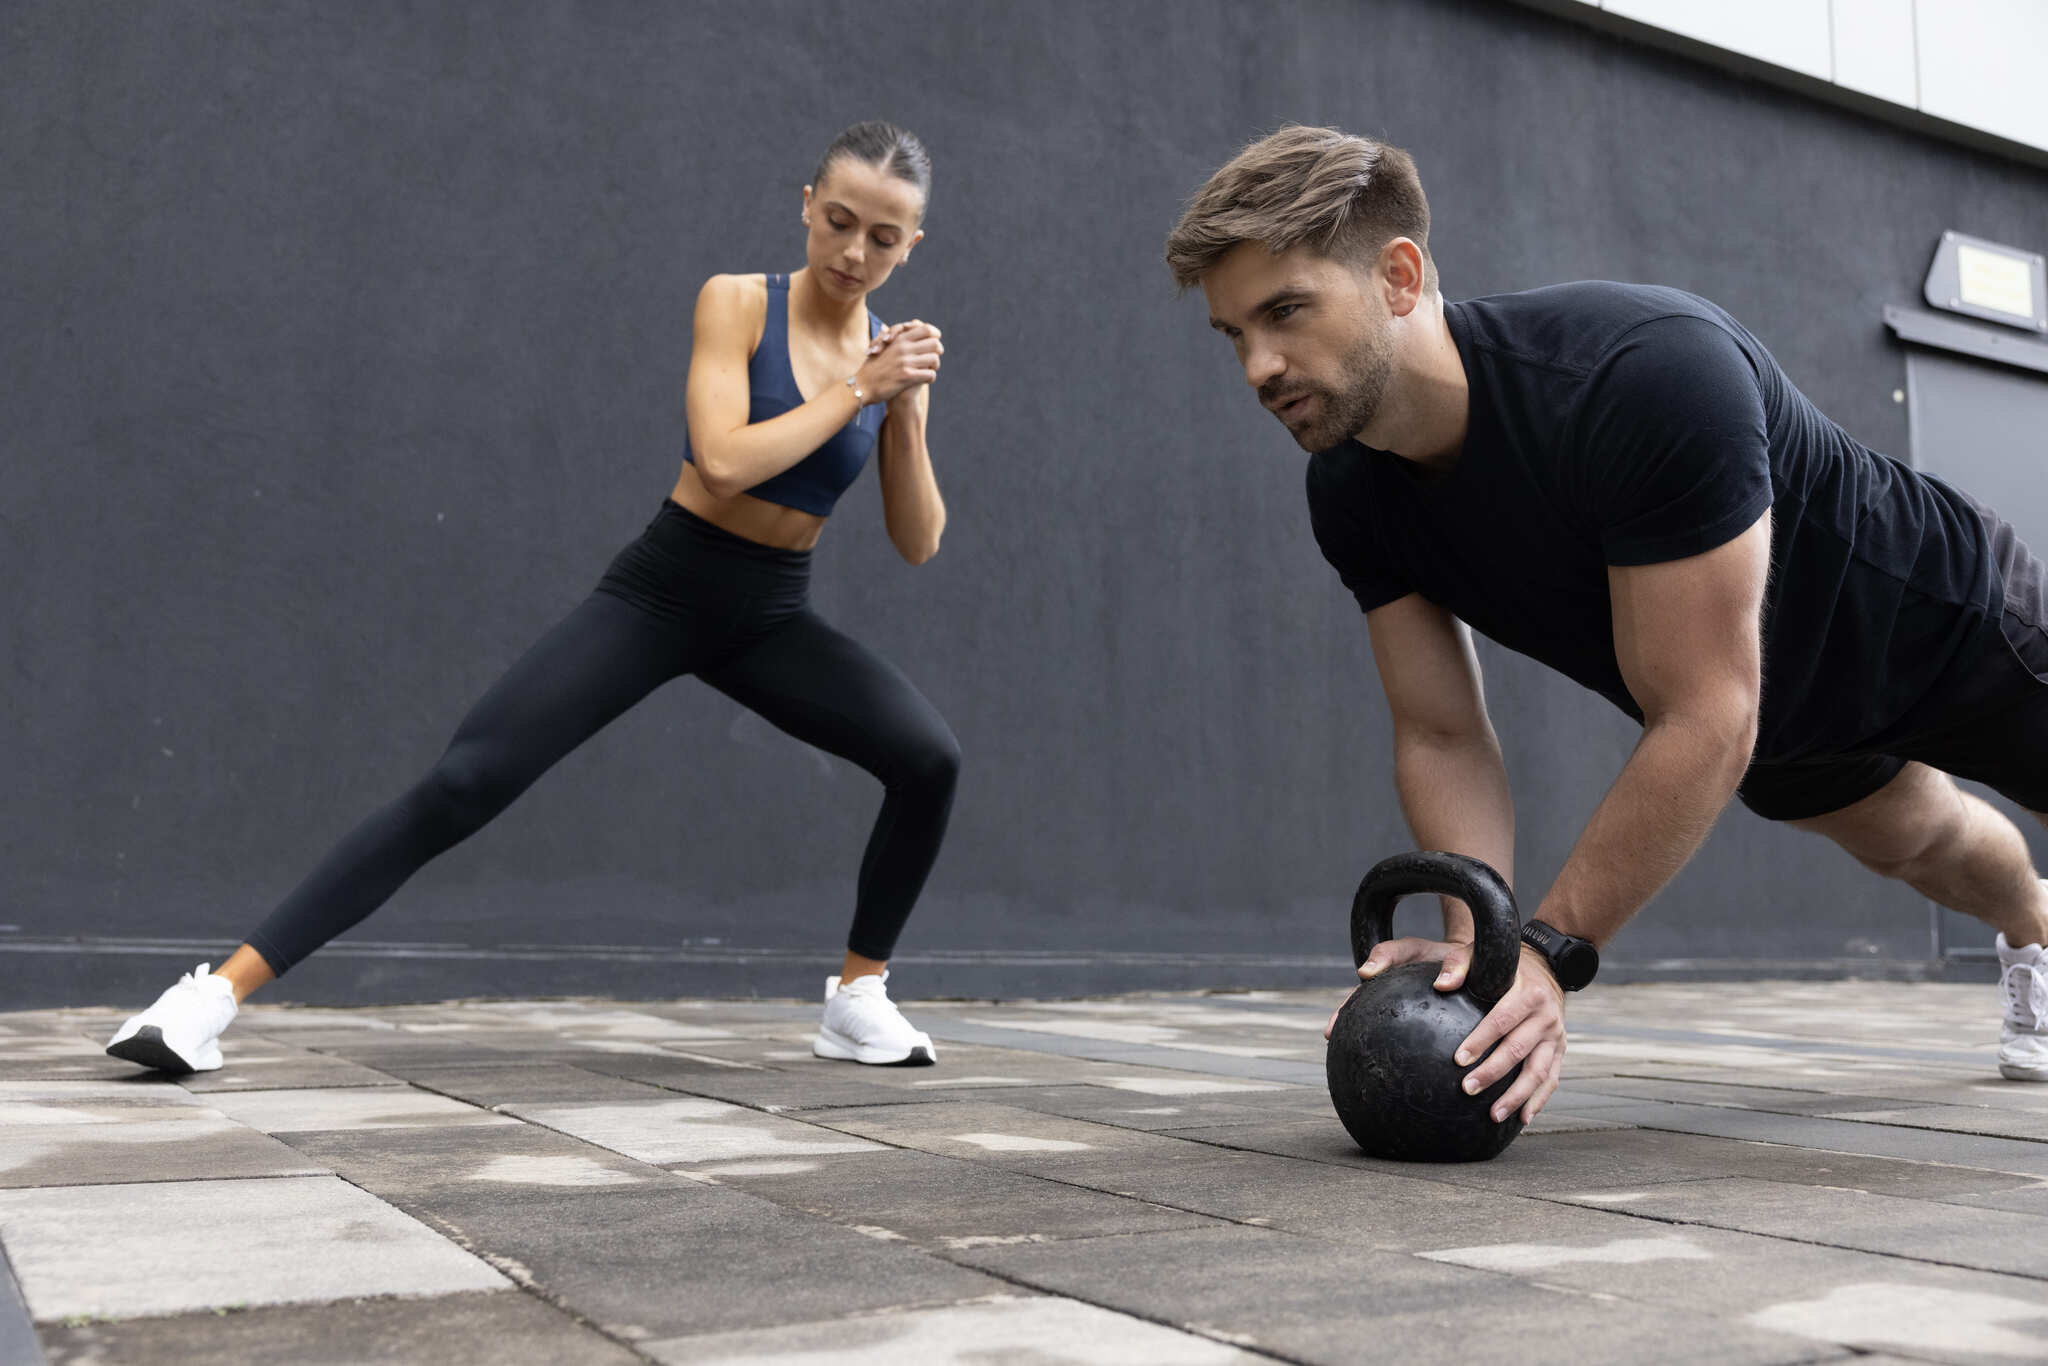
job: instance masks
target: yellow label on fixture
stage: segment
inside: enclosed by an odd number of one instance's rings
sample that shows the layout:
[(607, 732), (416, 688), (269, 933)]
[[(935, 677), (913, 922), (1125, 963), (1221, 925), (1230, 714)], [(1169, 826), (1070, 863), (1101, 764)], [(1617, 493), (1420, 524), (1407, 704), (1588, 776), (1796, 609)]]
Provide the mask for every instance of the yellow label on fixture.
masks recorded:
[(2035, 315), (2031, 264), (2027, 259), (1989, 250), (1966, 243), (1958, 245), (1959, 295), (1962, 302), (2032, 321)]

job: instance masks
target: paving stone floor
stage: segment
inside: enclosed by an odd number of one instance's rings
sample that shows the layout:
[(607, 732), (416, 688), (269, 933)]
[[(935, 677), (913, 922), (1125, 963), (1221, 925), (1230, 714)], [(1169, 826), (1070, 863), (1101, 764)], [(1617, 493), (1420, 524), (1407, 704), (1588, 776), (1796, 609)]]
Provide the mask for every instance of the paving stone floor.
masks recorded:
[(1987, 986), (1845, 982), (1604, 986), (1573, 1002), (1566, 1084), (1540, 1121), (1493, 1163), (1439, 1168), (1365, 1159), (1336, 1122), (1323, 1087), (1321, 1025), (1338, 992), (1171, 995), (1071, 1002), (931, 1003), (907, 1011), (941, 1043), (938, 1067), (872, 1070), (810, 1057), (815, 1007), (771, 1002), (469, 1002), (370, 1010), (248, 1007), (226, 1038), (226, 1069), (172, 1083), (101, 1055), (116, 1011), (0, 1015), (0, 1361), (66, 1363), (903, 1363), (1572, 1362), (2048, 1362), (2048, 1089), (1996, 1077), (1997, 1004)]

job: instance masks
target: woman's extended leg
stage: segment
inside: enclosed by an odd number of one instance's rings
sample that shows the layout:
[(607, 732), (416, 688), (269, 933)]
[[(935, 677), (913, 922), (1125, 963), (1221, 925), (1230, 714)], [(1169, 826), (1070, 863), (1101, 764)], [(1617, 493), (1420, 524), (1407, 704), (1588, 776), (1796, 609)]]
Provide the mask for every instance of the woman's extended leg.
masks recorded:
[(221, 1065), (215, 1038), (233, 1016), (235, 1003), (374, 911), (425, 863), (484, 826), (547, 769), (662, 683), (692, 667), (687, 641), (642, 610), (606, 593), (595, 593), (541, 638), (471, 709), (440, 759), (415, 785), (348, 833), (254, 932), (219, 974), (193, 973), (123, 1025), (107, 1049), (116, 1056), (175, 1071), (208, 1070)]
[(364, 820), (336, 846), (248, 938), (248, 944), (279, 974), (377, 909), (424, 864), (487, 824), (553, 765), (658, 686), (688, 669), (676, 637), (638, 608), (605, 593), (594, 593), (538, 641), (475, 704), (434, 766), (408, 791)]

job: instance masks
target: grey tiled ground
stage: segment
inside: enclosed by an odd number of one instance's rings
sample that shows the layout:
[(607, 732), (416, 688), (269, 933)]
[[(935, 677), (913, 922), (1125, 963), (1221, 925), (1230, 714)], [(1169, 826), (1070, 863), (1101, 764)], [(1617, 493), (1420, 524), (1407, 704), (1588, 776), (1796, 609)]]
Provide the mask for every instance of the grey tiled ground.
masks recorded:
[(1996, 1007), (1986, 987), (1855, 983), (1604, 987), (1573, 1003), (1567, 1082), (1544, 1117), (1493, 1163), (1430, 1168), (1365, 1159), (1335, 1121), (1322, 1088), (1320, 1025), (1338, 992), (1188, 995), (1074, 1002), (934, 1003), (909, 1012), (941, 1042), (938, 1068), (867, 1070), (810, 1058), (814, 1006), (765, 1002), (491, 1002), (347, 1011), (250, 1007), (226, 1038), (227, 1068), (173, 1084), (100, 1056), (109, 1010), (0, 1015), (0, 1270), (0, 1350), (11, 1362), (32, 1333), (50, 1362), (964, 1363), (1563, 1362), (2048, 1361), (2048, 1091), (1995, 1077)]

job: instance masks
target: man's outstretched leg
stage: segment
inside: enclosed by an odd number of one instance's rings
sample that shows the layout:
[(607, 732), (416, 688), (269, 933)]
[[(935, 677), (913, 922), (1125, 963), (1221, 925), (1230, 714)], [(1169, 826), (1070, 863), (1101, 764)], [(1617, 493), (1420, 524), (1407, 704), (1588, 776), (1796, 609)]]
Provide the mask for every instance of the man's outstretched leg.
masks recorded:
[(1991, 805), (1959, 789), (1950, 777), (1919, 763), (1909, 763), (1896, 777), (1872, 795), (1833, 813), (1789, 822), (1799, 828), (1827, 836), (1869, 868), (1906, 883), (1935, 902), (1977, 918), (1997, 929), (2005, 1010), (1999, 1058), (2001, 1074), (2015, 1080), (2048, 1081), (2048, 921), (2048, 885), (2041, 881), (2021, 832)]

